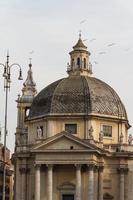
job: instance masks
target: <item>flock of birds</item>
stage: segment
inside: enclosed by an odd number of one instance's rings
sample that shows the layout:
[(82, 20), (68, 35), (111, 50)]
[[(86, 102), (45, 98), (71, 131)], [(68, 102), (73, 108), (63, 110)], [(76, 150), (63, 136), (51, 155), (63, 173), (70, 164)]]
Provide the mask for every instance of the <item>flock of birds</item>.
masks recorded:
[[(109, 43), (109, 45), (108, 43), (106, 47), (108, 47), (105, 49), (109, 48), (113, 48), (111, 47), (118, 45), (115, 43)], [(107, 53), (107, 49), (106, 51), (99, 51), (98, 53), (99, 55), (103, 55)], [(123, 50), (126, 52), (130, 51), (133, 49), (130, 47)], [(90, 43), (94, 41), (96, 41), (96, 38), (91, 38), (93, 39), (89, 40), (89, 44)], [(93, 62), (94, 64), (98, 64), (98, 62), (94, 60)], [(83, 42), (88, 40), (89, 39), (84, 39)]]
[[(92, 59), (92, 64), (96, 64), (95, 65), (99, 64), (99, 61), (97, 61), (98, 54), (99, 55), (101, 56), (107, 54), (109, 49), (115, 47), (113, 46), (118, 46), (117, 43), (112, 42), (112, 43), (107, 44), (104, 49), (100, 51), (99, 50), (97, 54), (96, 52), (96, 55), (94, 59), (93, 61)], [(94, 42), (98, 39), (95, 38), (93, 38), (89, 40), (87, 39), (83, 39), (83, 42), (88, 41), (90, 43)], [(29, 59), (31, 63), (32, 58), (32, 54), (35, 52), (33, 50), (29, 52), (30, 58)], [(126, 52), (131, 51), (133, 48), (131, 47), (129, 47), (123, 50)], [(81, 21), (80, 20), (80, 25), (86, 22), (88, 20), (85, 19)], [(81, 37), (81, 31), (82, 33), (81, 29), (79, 32), (79, 36)]]
[[(107, 47), (108, 49), (113, 47), (117, 45), (117, 44), (113, 42), (106, 45), (106, 50), (99, 51), (97, 55), (103, 55), (107, 53)], [(132, 50), (132, 48), (130, 47), (125, 49), (124, 48), (124, 52), (127, 52)], [(88, 20), (85, 19), (81, 21), (80, 20), (80, 25), (86, 22)], [(96, 38), (93, 38), (89, 40), (89, 43), (96, 41)], [(93, 63), (94, 64), (98, 64), (98, 61), (94, 60)], [(83, 42), (88, 41), (88, 39), (83, 39)], [(81, 35), (81, 30), (79, 31), (80, 33)]]

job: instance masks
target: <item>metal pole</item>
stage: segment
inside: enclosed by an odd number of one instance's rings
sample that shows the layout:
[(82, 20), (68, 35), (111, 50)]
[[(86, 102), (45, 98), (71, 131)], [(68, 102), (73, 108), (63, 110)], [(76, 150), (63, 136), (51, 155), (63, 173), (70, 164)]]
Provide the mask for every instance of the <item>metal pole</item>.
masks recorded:
[(5, 114), (4, 131), (4, 139), (3, 156), (3, 185), (2, 196), (2, 200), (5, 200), (5, 194), (6, 178), (6, 164), (7, 166), (6, 157), (6, 145), (7, 129), (7, 114), (8, 98), (8, 91), (10, 88), (10, 80), (11, 82), (10, 77), (11, 67), (16, 66), (20, 67), (19, 68), (19, 75), (18, 80), (23, 80), (22, 76), (22, 72), (21, 67), (19, 64), (15, 63), (14, 63), (11, 65), (9, 65), (9, 54), (7, 51), (7, 59), (6, 64), (0, 63), (0, 66), (4, 67), (4, 71), (3, 75), (4, 79), (4, 88), (6, 93), (5, 98)]
[[(5, 88), (6, 92), (5, 99), (5, 119), (4, 134), (4, 145), (3, 160), (4, 165), (3, 170), (3, 193), (2, 200), (5, 200), (5, 193), (6, 179), (6, 143), (7, 129), (7, 109), (8, 95), (8, 77), (6, 77), (5, 80)], [(8, 54), (7, 56), (7, 67), (6, 65), (8, 71)]]

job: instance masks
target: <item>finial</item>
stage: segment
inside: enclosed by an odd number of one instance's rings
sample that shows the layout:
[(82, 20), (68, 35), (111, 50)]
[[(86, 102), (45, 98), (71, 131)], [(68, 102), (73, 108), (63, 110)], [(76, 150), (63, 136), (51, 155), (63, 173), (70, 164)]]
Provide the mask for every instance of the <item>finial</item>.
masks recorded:
[(9, 63), (9, 49), (7, 49), (7, 63)]
[(7, 49), (7, 57), (9, 57), (9, 49)]
[(30, 60), (29, 65), (30, 70), (32, 66), (31, 60), (33, 59), (31, 58), (29, 58), (29, 62)]
[[(30, 62), (29, 64), (30, 70), (32, 66), (31, 59), (32, 61), (32, 57), (29, 58)], [(34, 53), (33, 49), (32, 51), (29, 52), (30, 55)]]
[(82, 33), (81, 29), (80, 31), (79, 29), (79, 39), (81, 39)]

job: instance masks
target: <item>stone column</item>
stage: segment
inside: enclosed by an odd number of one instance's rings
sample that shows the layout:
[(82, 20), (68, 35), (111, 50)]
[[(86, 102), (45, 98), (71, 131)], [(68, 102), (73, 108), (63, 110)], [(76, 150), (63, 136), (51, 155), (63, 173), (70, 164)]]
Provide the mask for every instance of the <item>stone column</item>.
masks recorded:
[(98, 190), (99, 195), (97, 196), (99, 196), (99, 200), (103, 200), (103, 171), (104, 167), (102, 166), (99, 167), (98, 181), (98, 185), (99, 191)]
[(27, 171), (26, 167), (21, 167), (19, 170), (21, 174), (21, 200), (25, 200), (26, 198), (27, 189), (26, 186), (27, 181), (26, 180), (26, 175)]
[(88, 165), (89, 176), (88, 189), (88, 200), (94, 200), (94, 166), (95, 165), (92, 164)]
[(78, 164), (74, 166), (76, 166), (76, 200), (81, 200), (81, 165)]
[(125, 184), (124, 188), (125, 186), (125, 200), (129, 200), (130, 197), (129, 190), (130, 181), (128, 180), (132, 179), (129, 174), (128, 172), (129, 170), (127, 167), (125, 170), (125, 177), (124, 178)]
[(41, 166), (37, 164), (35, 167), (35, 200), (40, 200), (40, 168)]
[(125, 182), (125, 176), (124, 178), (125, 174), (126, 172), (127, 174), (128, 168), (120, 168), (122, 167), (118, 168), (117, 170), (119, 174), (119, 183), (120, 191), (119, 189), (120, 194), (119, 192), (120, 196), (119, 194), (119, 200), (125, 200), (125, 186), (124, 188)]
[(98, 166), (95, 166), (94, 169), (94, 200), (98, 200)]
[(30, 187), (31, 189), (31, 181), (30, 183), (31, 175), (31, 169), (29, 167), (27, 170), (27, 185), (26, 183), (27, 191), (26, 200), (30, 200), (30, 196), (29, 196), (31, 192)]
[(120, 169), (120, 178), (119, 176), (120, 184), (120, 200), (124, 200), (124, 173), (123, 169)]
[(53, 165), (49, 164), (47, 165), (48, 169), (48, 177), (47, 184), (48, 182), (47, 186), (47, 190), (48, 194), (47, 193), (48, 197), (48, 200), (53, 200)]

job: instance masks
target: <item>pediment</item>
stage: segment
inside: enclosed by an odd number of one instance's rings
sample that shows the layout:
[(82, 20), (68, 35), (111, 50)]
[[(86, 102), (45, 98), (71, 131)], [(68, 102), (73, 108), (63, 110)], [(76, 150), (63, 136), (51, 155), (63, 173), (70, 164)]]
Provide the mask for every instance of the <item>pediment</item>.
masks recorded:
[(76, 151), (81, 150), (88, 150), (92, 151), (96, 150), (89, 145), (90, 144), (85, 143), (82, 139), (78, 138), (77, 137), (72, 135), (65, 132), (61, 133), (60, 133), (50, 138), (46, 139), (46, 140), (41, 142), (35, 146), (34, 146), (33, 150), (36, 151), (54, 150), (78, 150)]
[(75, 184), (74, 184), (70, 182), (65, 182), (63, 183), (56, 188), (59, 190), (64, 190), (62, 191), (67, 190), (75, 190)]

